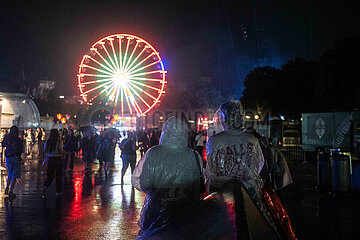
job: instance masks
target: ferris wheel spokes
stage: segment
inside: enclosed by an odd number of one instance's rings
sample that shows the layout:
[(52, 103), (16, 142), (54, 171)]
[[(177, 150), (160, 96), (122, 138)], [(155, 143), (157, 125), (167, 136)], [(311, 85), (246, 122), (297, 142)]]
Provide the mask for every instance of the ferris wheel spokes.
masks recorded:
[(129, 58), (124, 67), (124, 71), (126, 71), (127, 67), (127, 66), (131, 61), (132, 58), (134, 54), (136, 49), (137, 49), (139, 42), (139, 40), (136, 40), (136, 43)]
[(148, 107), (150, 107), (150, 106), (141, 96), (140, 94), (139, 96), (139, 93), (133, 89), (130, 85), (128, 85), (129, 89), (131, 89), (140, 100)]
[(161, 91), (161, 89), (148, 85), (140, 82), (129, 80), (130, 82), (143, 86), (157, 91)]
[(95, 80), (81, 83), (81, 85), (87, 85), (97, 83), (111, 81), (112, 79), (113, 78), (109, 78), (107, 79)]
[(133, 61), (132, 61), (128, 67), (124, 69), (124, 71), (129, 72), (129, 71), (131, 68), (131, 67), (138, 59), (143, 53), (146, 49), (145, 46)]
[(137, 89), (149, 97), (156, 101), (157, 99), (157, 98), (153, 96), (136, 85), (130, 82), (128, 83), (130, 84)]
[(153, 71), (145, 72), (133, 74), (129, 74), (130, 77), (138, 76), (142, 76), (151, 74), (160, 73), (166, 73), (165, 71), (161, 70), (155, 70)]
[(128, 78), (134, 80), (150, 81), (153, 82), (162, 82), (166, 83), (167, 82), (163, 79), (147, 78), (137, 77), (133, 77), (129, 76)]
[(128, 37), (127, 40), (126, 48), (123, 60), (123, 62), (122, 71), (125, 67), (125, 65), (127, 60), (126, 59), (129, 47), (130, 41)]
[(117, 57), (114, 46), (113, 41), (115, 40), (112, 38), (109, 39), (111, 47), (113, 54), (116, 64), (117, 68), (120, 69), (120, 67)]
[(91, 49), (101, 58), (112, 71), (116, 71), (115, 67), (114, 69), (113, 67), (99, 52), (97, 48), (93, 47)]
[(131, 72), (131, 74), (135, 73), (150, 67), (161, 62), (161, 60), (157, 60), (159, 61), (156, 61), (140, 68), (139, 69), (135, 69), (135, 70)]
[(88, 90), (82, 93), (81, 95), (86, 95), (86, 94), (96, 90), (102, 87), (108, 85), (106, 84), (110, 84), (106, 82), (107, 83), (104, 83), (98, 86)]
[(102, 42), (100, 43), (102, 47), (106, 53), (111, 62), (113, 67), (114, 67), (115, 71), (120, 70), (118, 69), (117, 68), (117, 67), (114, 62), (107, 49), (106, 46), (105, 42)]
[(106, 87), (102, 90), (96, 95), (88, 101), (90, 101), (90, 102), (94, 100), (103, 93), (107, 90), (108, 90), (108, 89), (111, 85), (110, 86), (106, 88)]
[(86, 57), (86, 58), (91, 60), (107, 70), (110, 71), (109, 73), (109, 75), (111, 71), (112, 73), (112, 70), (108, 67), (98, 61), (90, 56)]
[(130, 73), (137, 67), (147, 60), (156, 53), (151, 53), (141, 61), (131, 68), (127, 70), (126, 71)]

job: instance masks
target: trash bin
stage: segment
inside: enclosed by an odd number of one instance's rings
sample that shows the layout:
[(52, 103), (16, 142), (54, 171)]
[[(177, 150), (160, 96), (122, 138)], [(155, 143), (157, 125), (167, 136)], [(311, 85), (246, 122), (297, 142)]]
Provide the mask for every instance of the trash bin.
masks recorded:
[(330, 189), (332, 193), (350, 193), (351, 191), (351, 157), (349, 153), (338, 151), (340, 150), (333, 150), (335, 151), (331, 151), (330, 157), (331, 171), (331, 187)]
[(318, 189), (323, 189), (328, 188), (329, 175), (328, 171), (329, 165), (329, 154), (326, 154), (323, 148), (318, 148), (317, 153), (317, 185)]

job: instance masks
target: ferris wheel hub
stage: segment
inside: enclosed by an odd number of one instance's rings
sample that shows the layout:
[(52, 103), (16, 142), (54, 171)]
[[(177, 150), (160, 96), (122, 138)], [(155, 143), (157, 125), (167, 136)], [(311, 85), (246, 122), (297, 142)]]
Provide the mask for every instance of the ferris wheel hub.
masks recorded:
[(128, 81), (128, 77), (125, 73), (121, 72), (120, 73), (116, 73), (113, 78), (114, 78), (114, 80), (117, 84), (121, 86), (125, 85)]

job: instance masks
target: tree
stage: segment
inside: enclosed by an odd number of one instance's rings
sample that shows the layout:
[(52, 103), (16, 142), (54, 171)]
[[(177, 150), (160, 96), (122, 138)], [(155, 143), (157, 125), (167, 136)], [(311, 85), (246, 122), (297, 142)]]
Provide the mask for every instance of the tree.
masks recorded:
[(300, 58), (296, 58), (287, 62), (280, 70), (269, 67), (256, 68), (249, 73), (246, 78), (244, 84), (246, 88), (243, 93), (242, 101), (247, 108), (265, 108), (269, 110), (274, 114), (280, 113), (287, 116), (295, 118), (300, 117), (301, 113), (308, 112), (343, 111), (351, 111), (355, 109), (360, 109), (360, 83), (358, 75), (358, 69), (360, 69), (360, 37), (347, 39), (337, 42), (334, 47), (328, 50), (315, 61), (310, 61)]
[(246, 108), (250, 109), (265, 110), (269, 110), (274, 111), (278, 108), (279, 104), (280, 94), (279, 88), (281, 77), (280, 70), (272, 67), (266, 66), (268, 67), (258, 67), (253, 70), (249, 73), (245, 79), (244, 83), (245, 87), (241, 100)]

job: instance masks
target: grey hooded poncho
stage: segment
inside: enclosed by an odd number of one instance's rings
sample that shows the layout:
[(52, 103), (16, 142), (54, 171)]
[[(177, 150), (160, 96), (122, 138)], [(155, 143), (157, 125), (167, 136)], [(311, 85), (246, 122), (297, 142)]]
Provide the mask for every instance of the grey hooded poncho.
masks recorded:
[(150, 229), (154, 229), (166, 225), (170, 220), (182, 207), (190, 204), (199, 200), (199, 191), (200, 171), (202, 171), (202, 164), (201, 157), (194, 151), (188, 147), (188, 126), (180, 119), (172, 117), (165, 122), (162, 132), (159, 145), (150, 148), (139, 162), (133, 173), (132, 182), (135, 188), (148, 194), (145, 199), (139, 222), (141, 232)]

